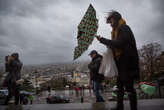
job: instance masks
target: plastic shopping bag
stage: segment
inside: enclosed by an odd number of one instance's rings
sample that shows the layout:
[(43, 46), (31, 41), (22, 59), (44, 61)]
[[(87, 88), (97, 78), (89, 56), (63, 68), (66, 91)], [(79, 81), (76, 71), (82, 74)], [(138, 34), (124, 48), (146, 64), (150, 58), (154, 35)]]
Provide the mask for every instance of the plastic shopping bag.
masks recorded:
[(104, 74), (104, 76), (110, 78), (114, 77), (118, 75), (118, 70), (115, 63), (112, 51), (109, 47), (106, 52), (103, 54), (103, 58), (100, 66), (99, 72), (100, 74)]

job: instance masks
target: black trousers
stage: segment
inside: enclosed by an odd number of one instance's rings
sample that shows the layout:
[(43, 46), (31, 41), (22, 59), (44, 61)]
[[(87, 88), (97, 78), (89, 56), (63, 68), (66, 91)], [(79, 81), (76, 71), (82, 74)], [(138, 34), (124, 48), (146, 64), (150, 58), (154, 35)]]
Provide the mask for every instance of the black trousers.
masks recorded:
[(5, 104), (8, 104), (8, 101), (13, 97), (11, 96), (15, 96), (15, 105), (18, 105), (20, 97), (19, 92), (19, 86), (15, 86), (15, 84), (10, 84), (8, 87), (8, 95), (6, 99)]
[(20, 96), (19, 99), (20, 100), (20, 104), (23, 104), (24, 96), (23, 94), (18, 95)]
[(123, 102), (124, 95), (124, 91), (125, 89), (128, 94), (128, 98), (129, 96), (131, 110), (137, 110), (137, 102), (136, 89), (135, 91), (133, 84), (134, 86), (134, 80), (133, 79), (121, 80), (119, 76), (117, 79), (117, 85), (118, 89), (117, 96), (117, 106), (119, 110), (123, 110), (124, 109)]

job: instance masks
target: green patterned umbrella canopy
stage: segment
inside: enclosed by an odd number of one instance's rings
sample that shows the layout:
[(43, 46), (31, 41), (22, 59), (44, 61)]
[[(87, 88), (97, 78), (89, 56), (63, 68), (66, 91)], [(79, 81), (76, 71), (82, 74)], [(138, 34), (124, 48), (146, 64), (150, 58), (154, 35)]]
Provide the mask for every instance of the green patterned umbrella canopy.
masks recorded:
[(148, 85), (146, 84), (142, 84), (141, 86), (141, 90), (146, 94), (151, 95), (155, 94), (156, 88), (153, 86)]
[(77, 34), (78, 45), (79, 46), (75, 47), (74, 54), (74, 60), (81, 56), (84, 52), (85, 51), (88, 49), (89, 45), (91, 45), (93, 40), (94, 40), (94, 36), (96, 35), (98, 27), (98, 21), (96, 17), (96, 12), (93, 6), (90, 4), (86, 12), (79, 25), (78, 26), (78, 36)]

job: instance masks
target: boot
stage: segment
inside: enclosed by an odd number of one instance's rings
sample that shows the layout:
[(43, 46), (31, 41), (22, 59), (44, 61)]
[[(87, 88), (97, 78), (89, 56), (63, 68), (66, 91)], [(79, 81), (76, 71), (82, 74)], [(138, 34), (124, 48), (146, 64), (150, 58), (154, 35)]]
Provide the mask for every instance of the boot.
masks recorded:
[(129, 94), (130, 104), (131, 110), (137, 110), (137, 101), (136, 92)]
[(116, 107), (111, 108), (111, 110), (124, 110), (124, 108), (123, 104), (119, 104), (121, 105), (117, 105)]

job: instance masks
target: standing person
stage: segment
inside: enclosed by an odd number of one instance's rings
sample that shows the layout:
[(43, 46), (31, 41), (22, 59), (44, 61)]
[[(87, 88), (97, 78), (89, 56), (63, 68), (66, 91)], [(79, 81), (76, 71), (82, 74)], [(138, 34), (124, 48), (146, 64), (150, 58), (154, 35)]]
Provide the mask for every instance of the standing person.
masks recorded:
[(23, 104), (24, 96), (24, 94), (22, 93), (20, 93), (20, 104)]
[(85, 88), (83, 84), (82, 86), (82, 94), (84, 97), (85, 93)]
[(79, 87), (80, 94), (82, 97), (82, 86)]
[(90, 96), (91, 96), (91, 87), (92, 86), (88, 85), (88, 88)]
[(47, 88), (47, 89), (49, 93), (50, 96), (51, 94), (51, 88), (49, 84)]
[(76, 97), (80, 96), (79, 95), (79, 87), (76, 87), (75, 89), (76, 93)]
[(99, 91), (101, 87), (101, 83), (104, 78), (103, 77), (100, 73), (99, 75), (99, 69), (101, 64), (102, 58), (103, 57), (96, 52), (98, 51), (93, 50), (93, 52), (92, 50), (90, 54), (89, 54), (92, 60), (88, 65), (88, 67), (90, 71), (91, 82), (93, 82), (93, 90), (95, 94), (96, 98), (96, 102), (104, 102), (104, 100), (102, 96), (101, 96)]
[(26, 105), (28, 104), (28, 96), (26, 95), (24, 95), (23, 104)]
[(109, 48), (111, 48), (113, 53), (115, 62), (118, 69), (117, 86), (118, 86), (117, 105), (114, 109), (113, 107), (112, 110), (122, 110), (124, 109), (123, 105), (124, 87), (128, 93), (130, 101), (131, 110), (137, 110), (137, 103), (136, 92), (133, 85), (134, 85), (134, 79), (139, 78), (139, 60), (136, 46), (136, 42), (133, 33), (130, 28), (122, 18), (120, 13), (116, 11), (111, 11), (106, 19), (107, 23), (111, 24), (112, 30), (112, 40), (111, 40), (97, 36), (97, 38), (100, 42), (101, 43), (105, 45)]
[(5, 102), (6, 106), (8, 103), (8, 102), (12, 96), (15, 96), (15, 104), (16, 106), (19, 102), (19, 87), (20, 89), (19, 85), (20, 86), (17, 82), (21, 79), (21, 74), (22, 64), (20, 60), (19, 59), (19, 54), (17, 53), (13, 53), (10, 58), (6, 64), (6, 65), (8, 69), (7, 71), (9, 72), (6, 78), (8, 80), (4, 80), (7, 82), (5, 82), (8, 88), (8, 95)]
[(30, 103), (32, 106), (33, 103), (34, 97), (31, 93), (29, 96)]

